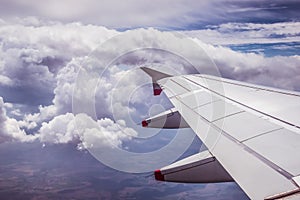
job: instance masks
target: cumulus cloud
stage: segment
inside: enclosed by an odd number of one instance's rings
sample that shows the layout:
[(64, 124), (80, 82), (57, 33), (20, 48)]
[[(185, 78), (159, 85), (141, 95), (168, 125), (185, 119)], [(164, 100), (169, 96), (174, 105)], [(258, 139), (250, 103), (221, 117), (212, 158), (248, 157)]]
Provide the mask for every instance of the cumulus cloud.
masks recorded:
[(300, 75), (300, 56), (297, 55), (293, 56), (281, 56), (265, 57), (264, 55), (252, 53), (245, 53), (237, 52), (225, 47), (219, 46), (215, 46), (204, 43), (200, 40), (194, 39), (208, 54), (216, 64), (222, 76), (227, 78), (259, 84), (285, 89), (291, 90), (295, 90), (300, 91), (299, 85)]
[(24, 130), (21, 129), (17, 120), (13, 118), (9, 118), (6, 114), (6, 110), (4, 104), (3, 98), (1, 96), (0, 99), (0, 143), (10, 141), (14, 141), (29, 142), (33, 141), (39, 137), (36, 135), (27, 135)]
[(24, 142), (31, 142), (37, 140), (43, 143), (53, 144), (70, 143), (70, 142), (78, 144), (78, 149), (93, 148), (93, 146), (100, 147), (98, 146), (111, 148), (114, 147), (120, 147), (124, 141), (129, 140), (138, 135), (134, 129), (127, 127), (125, 121), (119, 120), (115, 122), (110, 119), (106, 118), (95, 120), (85, 114), (80, 114), (75, 116), (71, 113), (68, 113), (56, 116), (50, 121), (42, 123), (38, 133), (31, 135), (27, 134), (22, 127), (26, 126), (28, 128), (34, 128), (37, 124), (27, 124), (23, 121), (18, 121), (13, 118), (9, 118), (6, 114), (5, 104), (2, 97), (0, 97), (0, 143), (13, 141)]
[[(64, 24), (57, 22), (44, 22), (34, 18), (19, 20), (14, 24), (2, 20), (1, 34), (0, 65), (0, 87), (9, 89), (1, 94), (10, 104), (1, 107), (1, 140), (10, 141), (14, 140), (25, 141), (32, 141), (37, 138), (42, 142), (49, 143), (77, 143), (80, 149), (90, 147), (94, 145), (107, 146), (121, 146), (125, 140), (129, 140), (143, 132), (136, 128), (136, 123), (147, 116), (150, 106), (156, 104), (168, 105), (168, 101), (152, 97), (149, 82), (149, 77), (137, 68), (141, 66), (147, 66), (165, 70), (171, 74), (195, 73), (198, 69), (199, 73), (211, 73), (212, 60), (216, 63), (221, 74), (226, 77), (256, 83), (288, 89), (299, 90), (300, 72), (299, 64), (300, 60), (299, 56), (278, 56), (270, 58), (257, 54), (236, 52), (226, 47), (216, 46), (203, 42), (196, 38), (187, 38), (179, 34), (153, 29), (139, 29), (120, 32), (101, 27), (76, 23)], [(254, 33), (256, 28), (261, 27), (257, 31), (263, 38), (267, 35), (260, 30), (264, 30), (269, 34), (274, 33), (279, 34), (281, 29), (271, 26), (249, 24), (245, 27), (237, 24), (228, 24), (216, 28), (221, 37), (228, 30), (247, 28)], [(41, 99), (35, 103), (35, 111), (24, 112), (16, 105), (21, 104), (28, 106), (39, 96), (33, 95), (32, 90), (47, 100)], [(290, 27), (284, 34), (292, 33), (297, 36), (296, 26), (283, 24), (281, 28)], [(83, 114), (86, 108), (94, 111), (96, 115)], [(22, 89), (21, 98), (17, 98), (20, 88)], [(11, 110), (10, 117), (6, 114), (6, 110)], [(79, 111), (73, 113), (75, 105)], [(35, 134), (30, 136), (26, 131)], [(22, 32), (20, 37), (16, 32)], [(74, 105), (74, 99), (78, 104)]]
[(27, 19), (21, 20), (20, 19), (16, 22), (10, 22), (2, 21), (0, 28), (1, 41), (0, 52), (0, 88), (6, 92), (6, 98), (15, 103), (24, 103), (36, 105), (43, 104), (41, 105), (49, 104), (49, 100), (53, 97), (53, 93), (56, 83), (56, 77), (58, 72), (62, 68), (75, 57), (85, 56), (102, 42), (116, 34), (116, 31), (111, 31), (103, 27), (99, 27), (90, 25), (84, 26), (78, 23), (63, 25), (59, 23), (47, 23), (39, 22), (38, 26), (27, 25)]
[(136, 131), (132, 129), (127, 127), (124, 121), (120, 120), (116, 122), (112, 121), (111, 119), (105, 118), (98, 120), (94, 120), (89, 116), (85, 114), (80, 114), (75, 116), (71, 113), (66, 113), (66, 114), (57, 116), (47, 123), (46, 122), (42, 123), (42, 126), (39, 131), (40, 135), (40, 141), (47, 143), (61, 143), (78, 142), (78, 148), (81, 149), (97, 147), (120, 147), (122, 144), (122, 142), (128, 140), (137, 135)]

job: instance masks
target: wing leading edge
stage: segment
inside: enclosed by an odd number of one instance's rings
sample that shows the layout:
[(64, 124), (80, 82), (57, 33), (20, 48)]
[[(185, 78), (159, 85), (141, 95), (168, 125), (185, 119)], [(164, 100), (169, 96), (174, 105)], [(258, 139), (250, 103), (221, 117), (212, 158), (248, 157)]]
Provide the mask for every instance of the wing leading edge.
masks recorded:
[[(191, 127), (208, 149), (207, 152), (212, 156), (207, 159), (215, 158), (216, 164), (221, 166), (223, 170), (219, 178), (228, 174), (226, 181), (235, 180), (251, 199), (260, 199), (297, 198), (300, 192), (300, 156), (297, 152), (300, 152), (300, 97), (299, 93), (254, 85), (207, 75), (185, 75), (172, 77), (168, 75), (159, 77), (155, 81), (168, 97), (186, 123)], [(156, 178), (167, 181), (190, 182), (214, 182), (204, 178), (194, 181), (196, 175), (205, 172), (205, 168), (198, 167), (203, 160), (196, 156), (163, 168), (156, 172)], [(200, 164), (191, 171), (179, 170), (196, 164)], [(218, 182), (216, 177), (212, 176), (211, 180)], [(152, 70), (150, 76), (159, 72)]]

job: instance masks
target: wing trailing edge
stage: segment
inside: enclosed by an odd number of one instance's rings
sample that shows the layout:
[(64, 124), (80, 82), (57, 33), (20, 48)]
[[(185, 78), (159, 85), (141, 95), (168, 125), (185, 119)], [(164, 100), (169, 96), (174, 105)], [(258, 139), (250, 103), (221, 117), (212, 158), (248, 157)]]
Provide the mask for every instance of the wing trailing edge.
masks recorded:
[(174, 108), (171, 109), (156, 115), (142, 121), (142, 125), (143, 127), (152, 128), (161, 128), (170, 129), (185, 128), (189, 128), (189, 126), (186, 121), (182, 118), (179, 112)]
[(210, 183), (225, 182), (229, 182), (234, 181), (228, 173), (218, 161), (210, 152), (206, 150), (176, 162), (168, 166), (162, 168), (154, 172), (155, 179), (159, 181), (175, 182), (194, 183)]

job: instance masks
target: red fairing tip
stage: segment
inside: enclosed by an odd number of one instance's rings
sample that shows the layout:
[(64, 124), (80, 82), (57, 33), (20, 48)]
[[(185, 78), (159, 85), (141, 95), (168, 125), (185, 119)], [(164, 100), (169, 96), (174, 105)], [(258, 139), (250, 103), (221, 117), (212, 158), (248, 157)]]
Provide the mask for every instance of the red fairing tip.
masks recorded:
[(153, 90), (154, 92), (155, 97), (156, 96), (161, 94), (162, 90), (163, 89), (155, 89)]
[(143, 120), (142, 123), (142, 127), (147, 127), (148, 126), (148, 122), (145, 120)]
[(155, 179), (159, 181), (164, 181), (165, 179), (164, 178), (164, 174), (163, 176), (160, 170), (156, 170), (154, 173)]

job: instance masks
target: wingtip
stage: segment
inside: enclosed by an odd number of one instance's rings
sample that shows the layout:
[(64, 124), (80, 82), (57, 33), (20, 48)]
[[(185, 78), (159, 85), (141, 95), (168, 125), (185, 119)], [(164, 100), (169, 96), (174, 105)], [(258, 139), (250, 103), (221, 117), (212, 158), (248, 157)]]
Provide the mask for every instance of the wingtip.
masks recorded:
[(141, 124), (142, 124), (142, 127), (147, 127), (148, 125), (148, 124), (147, 120), (143, 120)]
[(151, 77), (152, 77), (153, 81), (155, 82), (163, 78), (170, 77), (171, 77), (171, 75), (164, 73), (160, 71), (156, 70), (146, 67), (140, 67), (140, 69), (144, 71), (146, 73)]
[(164, 176), (161, 172), (161, 170), (155, 170), (154, 173), (155, 179), (158, 181), (165, 181)]
[(153, 89), (153, 92), (154, 96), (157, 96), (161, 94), (162, 90), (161, 88), (157, 89)]
[(162, 88), (160, 86), (157, 82), (159, 80), (164, 78), (171, 77), (171, 75), (155, 70), (147, 67), (140, 67), (141, 71), (142, 70), (152, 78), (153, 88), (153, 92), (154, 96), (157, 96), (161, 94), (162, 90)]

